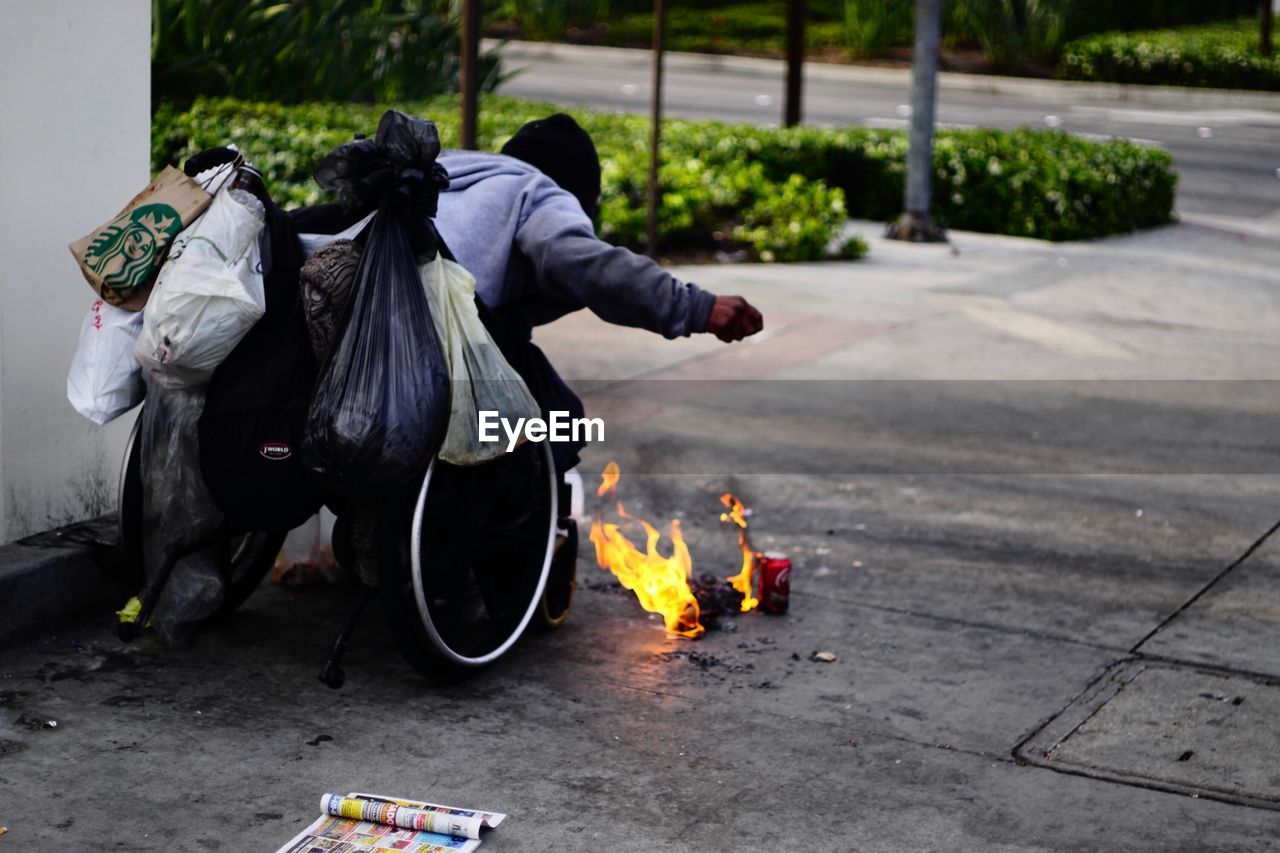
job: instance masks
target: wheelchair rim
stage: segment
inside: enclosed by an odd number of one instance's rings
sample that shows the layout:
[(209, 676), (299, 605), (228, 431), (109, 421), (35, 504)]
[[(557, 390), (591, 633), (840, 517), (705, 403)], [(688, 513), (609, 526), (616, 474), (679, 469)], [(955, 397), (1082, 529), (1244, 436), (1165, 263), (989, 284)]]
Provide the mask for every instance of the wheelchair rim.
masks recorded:
[(422, 624), (430, 640), (440, 654), (459, 666), (476, 667), (488, 664), (500, 657), (521, 637), (541, 603), (554, 551), (558, 510), (558, 494), (555, 465), (548, 442), (541, 445), (542, 456), (547, 470), (550, 510), (547, 522), (547, 536), (541, 570), (535, 590), (515, 630), (495, 649), (483, 655), (472, 657), (461, 655), (447, 644), (441, 636), (431, 617), (423, 584), (422, 533), (427, 494), (438, 461), (433, 458), (425, 473), (413, 516), (410, 543), (410, 560), (415, 599)]

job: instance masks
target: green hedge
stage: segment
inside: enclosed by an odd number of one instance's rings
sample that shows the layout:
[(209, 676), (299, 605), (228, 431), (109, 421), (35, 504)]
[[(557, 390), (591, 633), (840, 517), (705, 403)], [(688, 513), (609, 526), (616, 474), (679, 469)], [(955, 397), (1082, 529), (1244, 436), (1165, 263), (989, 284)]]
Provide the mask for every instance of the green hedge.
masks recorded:
[[(1051, 4), (1061, 7), (1064, 15), (1064, 34), (1068, 40), (1094, 33), (1115, 30), (1142, 30), (1163, 27), (1171, 27), (1229, 19), (1240, 15), (1257, 13), (1259, 0), (1123, 0), (1051, 0)], [(982, 2), (982, 0), (966, 0), (966, 2)], [(1045, 0), (1036, 0), (1037, 6)]]
[[(671, 120), (663, 126), (661, 225), (666, 249), (747, 249), (762, 260), (809, 260), (833, 253), (856, 257), (864, 248), (836, 243), (847, 216), (887, 221), (901, 212), (907, 139), (903, 131), (863, 129), (769, 129), (704, 121)], [(948, 227), (1058, 240), (1098, 237), (1171, 221), (1176, 180), (1168, 154), (1122, 141), (1099, 143), (1057, 132), (1025, 130), (1010, 131), (941, 131), (935, 147), (935, 216)], [(185, 112), (164, 106), (155, 115), (152, 141), (154, 166), (178, 162), (195, 151), (232, 140), (264, 171), (274, 195), (288, 204), (315, 203), (323, 198), (311, 177), (315, 164), (330, 150), (357, 132), (372, 133), (383, 107), (358, 104), (310, 104), (287, 106), (226, 100), (200, 100)], [(644, 238), (648, 124), (644, 117), (570, 109), (595, 139), (602, 157), (604, 193), (600, 234), (615, 242), (639, 248)], [(489, 95), (482, 100), (478, 132), (481, 148), (494, 151), (524, 122), (553, 112), (553, 105)], [(396, 105), (405, 111), (435, 119), (446, 147), (457, 142), (457, 102), (450, 97)]]
[(1237, 89), (1280, 90), (1280, 53), (1266, 58), (1259, 53), (1259, 24), (1255, 18), (1241, 18), (1234, 21), (1201, 26), (1143, 32), (1111, 32), (1072, 41), (1065, 46), (1058, 70), (1059, 77), (1073, 80), (1211, 87)]

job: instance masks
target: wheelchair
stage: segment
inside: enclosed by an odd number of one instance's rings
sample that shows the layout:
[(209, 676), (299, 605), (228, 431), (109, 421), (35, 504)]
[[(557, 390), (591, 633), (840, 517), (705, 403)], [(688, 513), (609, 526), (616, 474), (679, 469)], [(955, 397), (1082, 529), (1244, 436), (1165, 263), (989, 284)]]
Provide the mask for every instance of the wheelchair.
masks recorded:
[[(431, 678), (452, 677), (492, 663), (510, 650), (531, 625), (547, 631), (563, 624), (571, 604), (576, 571), (577, 533), (574, 520), (560, 517), (559, 506), (568, 504), (567, 489), (559, 479), (548, 443), (526, 443), (492, 462), (462, 468), (433, 458), (416, 486), (388, 499), (381, 511), (376, 534), (377, 588), (368, 589), (338, 637), (319, 679), (335, 689), (346, 681), (340, 661), (366, 603), (378, 598), (399, 651), (418, 672)], [(120, 639), (130, 641), (141, 635), (177, 562), (198, 551), (214, 548), (225, 589), (216, 617), (227, 614), (244, 604), (268, 574), (288, 532), (223, 529), (198, 541), (167, 543), (161, 565), (152, 573), (145, 572), (142, 418), (140, 413), (127, 444), (120, 475), (118, 521), (126, 587), (142, 591), (136, 619), (119, 623)], [(333, 547), (340, 566), (354, 558), (349, 521), (338, 504)]]
[[(483, 667), (507, 653), (531, 624), (553, 629), (563, 622), (571, 605), (578, 540), (575, 523), (558, 512), (565, 493), (548, 443), (527, 443), (491, 462), (461, 468), (433, 458), (413, 486), (391, 491), (376, 507), (360, 506), (362, 520), (376, 510), (377, 524), (361, 525), (361, 542), (354, 542), (354, 525), (341, 499), (317, 494), (335, 513), (334, 554), (351, 575), (358, 561), (368, 588), (336, 640), (320, 679), (335, 688), (345, 681), (339, 662), (366, 603), (379, 598), (397, 647), (418, 671), (429, 676)], [(133, 621), (121, 621), (118, 632), (124, 641), (136, 639), (145, 629), (175, 568), (187, 556), (212, 556), (222, 583), (217, 615), (233, 612), (253, 594), (273, 565), (288, 531), (234, 529), (211, 512), (208, 525), (196, 510), (191, 531), (172, 531), (173, 540), (156, 547), (165, 530), (146, 530), (147, 524), (164, 525), (146, 518), (148, 472), (144, 470), (145, 402), (128, 442), (121, 469), (118, 518), (124, 587), (139, 592), (140, 605)], [(321, 205), (288, 213), (290, 239), (301, 241), (301, 233), (336, 235), (359, 224), (335, 221), (348, 213), (342, 205)], [(390, 121), (388, 134), (407, 150), (419, 151), (426, 129)], [(185, 168), (196, 171), (227, 158), (228, 149), (211, 149), (191, 158)], [(176, 464), (180, 482), (202, 484), (187, 466), (199, 463), (182, 456)], [(252, 171), (244, 187), (269, 204), (260, 174)], [(413, 192), (435, 192), (415, 170), (403, 172), (418, 176)], [(153, 401), (152, 415), (164, 415), (163, 403)], [(446, 245), (435, 235), (440, 253), (452, 258)], [(355, 158), (366, 168), (375, 160)]]

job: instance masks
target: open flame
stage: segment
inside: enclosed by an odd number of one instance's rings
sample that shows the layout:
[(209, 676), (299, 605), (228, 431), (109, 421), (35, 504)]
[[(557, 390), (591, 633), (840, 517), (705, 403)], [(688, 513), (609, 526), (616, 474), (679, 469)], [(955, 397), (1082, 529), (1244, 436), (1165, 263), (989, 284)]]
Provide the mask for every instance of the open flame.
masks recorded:
[(742, 595), (741, 612), (747, 612), (755, 609), (759, 602), (752, 594), (754, 583), (753, 571), (755, 564), (755, 554), (750, 547), (747, 536), (747, 523), (745, 517), (745, 507), (742, 502), (730, 493), (722, 494), (720, 500), (729, 511), (720, 515), (720, 521), (736, 524), (739, 528), (739, 545), (743, 558), (742, 566), (739, 573), (726, 579), (729, 584)]
[[(646, 546), (643, 553), (630, 542), (622, 532), (619, 525), (598, 519), (591, 525), (590, 540), (595, 544), (598, 565), (611, 571), (626, 589), (632, 589), (644, 610), (662, 615), (668, 632), (692, 639), (700, 636), (706, 631), (700, 623), (699, 605), (689, 585), (692, 563), (688, 549), (683, 539), (678, 520), (672, 520), (670, 530), (673, 552), (670, 557), (663, 557), (657, 549), (662, 534), (645, 520), (627, 515), (621, 502), (617, 500), (617, 512), (622, 519), (640, 524), (646, 533)], [(611, 461), (604, 470), (598, 496), (608, 495), (616, 501), (616, 491), (620, 473), (618, 465)]]
[[(631, 542), (623, 531), (625, 524), (607, 523), (601, 516), (592, 525), (589, 538), (595, 546), (598, 564), (613, 573), (626, 589), (632, 590), (645, 610), (662, 615), (667, 631), (693, 640), (705, 633), (698, 596), (705, 594), (708, 575), (703, 575), (697, 596), (691, 587), (692, 561), (678, 520), (672, 520), (670, 527), (672, 556), (665, 556), (658, 551), (661, 533), (645, 520), (628, 514), (616, 496), (621, 469), (612, 460), (604, 470), (597, 494), (616, 502), (617, 515), (624, 521), (642, 526), (647, 539), (643, 551)], [(756, 609), (759, 603), (754, 593), (757, 554), (749, 546), (745, 505), (731, 493), (724, 493), (720, 499), (726, 510), (720, 517), (721, 521), (738, 526), (738, 542), (742, 555), (740, 572), (724, 580), (741, 596), (740, 611), (747, 612)], [(719, 604), (709, 605), (711, 615), (726, 604), (721, 598)]]

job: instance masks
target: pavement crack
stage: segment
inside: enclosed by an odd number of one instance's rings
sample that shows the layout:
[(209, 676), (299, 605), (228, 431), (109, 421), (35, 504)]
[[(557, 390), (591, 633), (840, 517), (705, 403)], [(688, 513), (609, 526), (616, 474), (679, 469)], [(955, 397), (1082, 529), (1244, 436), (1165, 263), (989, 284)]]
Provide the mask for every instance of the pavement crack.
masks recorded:
[(1022, 627), (983, 622), (880, 604), (870, 603), (863, 601), (849, 601), (836, 596), (825, 596), (826, 599), (849, 607), (870, 609), (879, 612), (889, 613), (981, 630), (1015, 636), (1073, 645), (1121, 655), (1127, 655), (1133, 653), (1122, 648), (1075, 638), (1059, 634), (1038, 631)]
[[(923, 740), (885, 730), (872, 725), (864, 725), (857, 728), (858, 737), (872, 737), (927, 749), (949, 752), (1009, 764), (1017, 764), (1012, 756), (1007, 756), (999, 752), (966, 748), (934, 740)], [(639, 686), (603, 676), (599, 681), (621, 689), (650, 695), (689, 701), (693, 698), (680, 692)], [(846, 723), (817, 719), (805, 718), (802, 722), (831, 730), (846, 732), (849, 727)], [(779, 720), (794, 724), (798, 718), (789, 714), (762, 709), (758, 713)]]
[(1243, 564), (1280, 529), (1280, 521), (1277, 521), (1253, 543), (1235, 560), (1223, 569), (1218, 574), (1136, 643), (1129, 652), (1133, 654), (1141, 654), (1141, 647), (1162, 631), (1236, 569)]

